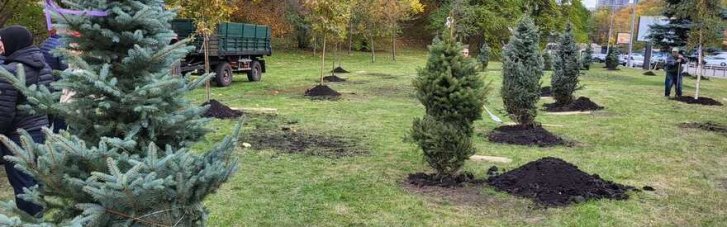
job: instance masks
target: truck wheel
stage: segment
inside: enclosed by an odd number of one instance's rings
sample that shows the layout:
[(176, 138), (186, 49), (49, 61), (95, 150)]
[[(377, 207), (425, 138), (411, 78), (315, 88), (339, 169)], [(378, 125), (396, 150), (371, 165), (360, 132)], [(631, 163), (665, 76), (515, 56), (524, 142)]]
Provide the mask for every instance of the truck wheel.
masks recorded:
[(232, 82), (233, 73), (231, 67), (227, 61), (216, 66), (215, 72), (216, 74), (215, 79), (214, 77), (216, 84), (220, 87), (224, 87), (229, 86)]
[(252, 82), (259, 81), (261, 80), (262, 73), (262, 69), (261, 64), (257, 61), (253, 61), (251, 66), (251, 70), (249, 71), (248, 72), (247, 77), (248, 75), (248, 80)]

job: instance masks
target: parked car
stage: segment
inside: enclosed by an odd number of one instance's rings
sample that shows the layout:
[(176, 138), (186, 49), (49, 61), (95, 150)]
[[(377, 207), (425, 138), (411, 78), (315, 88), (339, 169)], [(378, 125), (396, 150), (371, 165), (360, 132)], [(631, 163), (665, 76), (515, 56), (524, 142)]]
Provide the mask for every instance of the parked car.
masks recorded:
[(727, 66), (727, 57), (719, 56), (709, 56), (705, 58), (704, 57), (705, 65), (708, 66), (723, 66), (721, 67)]
[(601, 63), (605, 62), (606, 58), (606, 56), (608, 55), (599, 53), (597, 54), (593, 54), (593, 60), (597, 62)]

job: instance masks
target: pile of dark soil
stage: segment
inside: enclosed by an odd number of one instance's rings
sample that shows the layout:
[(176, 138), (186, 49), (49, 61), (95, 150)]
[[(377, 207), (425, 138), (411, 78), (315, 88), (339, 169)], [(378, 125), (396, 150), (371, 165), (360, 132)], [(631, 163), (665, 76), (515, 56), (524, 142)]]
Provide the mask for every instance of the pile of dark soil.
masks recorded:
[(238, 118), (244, 114), (238, 110), (234, 110), (216, 100), (213, 99), (208, 102), (203, 103), (201, 106), (210, 105), (209, 109), (202, 115), (208, 118), (229, 119)]
[(341, 96), (342, 95), (329, 87), (325, 85), (316, 85), (316, 86), (310, 89), (306, 90), (305, 95), (306, 96), (314, 98), (333, 99), (334, 99)]
[(543, 97), (552, 97), (553, 93), (552, 92), (552, 88), (549, 86), (545, 86), (547, 87), (542, 87), (540, 90), (540, 96)]
[(671, 99), (673, 100), (689, 104), (695, 104), (711, 106), (722, 106), (723, 104), (718, 101), (711, 98), (705, 97), (699, 97), (699, 99), (694, 99), (694, 97), (688, 96), (679, 96), (681, 97), (676, 97)]
[(488, 135), (489, 142), (520, 145), (533, 145), (543, 147), (548, 147), (560, 145), (569, 145), (569, 143), (563, 139), (553, 134), (540, 126), (505, 125), (497, 128)]
[(457, 187), (462, 186), (468, 184), (481, 184), (485, 182), (482, 180), (476, 180), (473, 174), (465, 172), (453, 177), (447, 177), (439, 176), (436, 174), (419, 173), (409, 174), (407, 181), (409, 184), (420, 187), (431, 186), (444, 187), (448, 188), (453, 187)]
[(333, 70), (331, 71), (334, 73), (348, 73), (350, 72), (346, 70), (339, 66), (340, 67), (337, 67)]
[(327, 82), (343, 82), (347, 81), (346, 79), (339, 77), (335, 75), (333, 75), (329, 76), (323, 77), (323, 80)]
[(536, 203), (547, 206), (563, 206), (592, 199), (609, 199), (624, 200), (630, 197), (625, 193), (636, 188), (615, 183), (601, 179), (597, 174), (591, 175), (580, 170), (574, 165), (557, 158), (548, 157), (532, 162), (528, 163), (516, 169), (488, 179), (489, 184), (499, 190), (519, 196), (533, 199)]
[(297, 153), (334, 158), (362, 155), (368, 152), (360, 148), (355, 140), (349, 139), (343, 137), (323, 135), (297, 131), (287, 127), (283, 127), (282, 130), (265, 130), (246, 133), (241, 137), (240, 141), (248, 143), (252, 146), (252, 149), (272, 149), (287, 153)]
[(648, 76), (656, 76), (656, 74), (652, 71), (648, 71), (644, 73), (643, 74), (643, 75)]
[(722, 125), (714, 122), (707, 122), (705, 123), (683, 123), (679, 125), (680, 127), (685, 128), (700, 129), (713, 132), (722, 133), (727, 133), (727, 127), (726, 125)]
[(571, 103), (566, 105), (562, 105), (558, 103), (545, 104), (545, 110), (549, 112), (561, 112), (582, 111), (588, 111), (601, 110), (605, 107), (600, 106), (592, 101), (588, 98), (584, 97), (580, 97)]

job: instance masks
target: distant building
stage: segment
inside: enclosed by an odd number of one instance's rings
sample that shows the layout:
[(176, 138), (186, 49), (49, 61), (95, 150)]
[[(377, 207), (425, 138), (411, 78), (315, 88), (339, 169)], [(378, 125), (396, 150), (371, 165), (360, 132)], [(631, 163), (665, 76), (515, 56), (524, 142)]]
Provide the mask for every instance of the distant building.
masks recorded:
[(637, 4), (640, 0), (598, 0), (596, 7), (597, 8), (611, 8), (611, 7), (615, 8), (619, 8), (630, 5), (632, 2)]

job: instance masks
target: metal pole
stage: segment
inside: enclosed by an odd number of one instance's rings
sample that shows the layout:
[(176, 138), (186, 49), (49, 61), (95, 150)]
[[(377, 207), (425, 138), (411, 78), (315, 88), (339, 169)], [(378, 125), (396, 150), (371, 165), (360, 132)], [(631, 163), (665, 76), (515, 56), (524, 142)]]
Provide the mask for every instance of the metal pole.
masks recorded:
[(609, 29), (607, 39), (607, 49), (606, 54), (608, 55), (610, 51), (610, 39), (612, 35), (612, 29), (614, 21), (614, 17), (615, 5), (611, 5), (611, 15)]
[[(632, 5), (632, 14), (630, 32), (631, 35), (629, 45), (629, 53), (627, 61), (627, 65), (629, 65), (629, 67), (633, 67), (632, 63), (633, 45), (633, 40), (634, 28), (636, 13), (636, 5), (635, 0), (633, 0)], [(646, 64), (646, 63), (647, 62), (643, 63)]]

